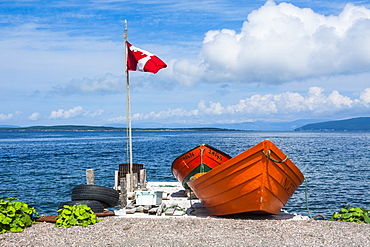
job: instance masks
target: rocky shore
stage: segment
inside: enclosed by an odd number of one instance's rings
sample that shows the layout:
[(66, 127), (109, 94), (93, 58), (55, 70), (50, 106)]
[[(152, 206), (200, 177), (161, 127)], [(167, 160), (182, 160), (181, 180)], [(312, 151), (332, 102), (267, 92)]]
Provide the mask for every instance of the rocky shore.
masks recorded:
[(370, 224), (325, 221), (321, 220), (259, 220), (214, 218), (216, 217), (202, 218), (124, 218), (112, 216), (102, 218), (102, 222), (86, 227), (77, 226), (69, 228), (56, 227), (51, 223), (41, 223), (25, 229), (23, 233), (10, 233), (0, 234), (0, 246), (270, 246), (370, 246)]

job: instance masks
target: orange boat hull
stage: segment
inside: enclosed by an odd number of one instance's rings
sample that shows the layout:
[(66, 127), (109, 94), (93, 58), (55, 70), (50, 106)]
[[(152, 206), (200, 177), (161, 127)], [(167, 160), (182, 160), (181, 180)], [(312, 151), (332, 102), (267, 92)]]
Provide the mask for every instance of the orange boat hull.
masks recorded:
[(230, 156), (221, 151), (206, 144), (202, 144), (190, 150), (176, 158), (173, 162), (171, 168), (173, 176), (183, 185), (185, 189), (189, 189), (187, 183), (190, 178), (197, 173), (202, 172), (207, 172), (212, 169), (218, 166), (231, 158)]
[(273, 214), (278, 214), (296, 190), (304, 181), (304, 176), (291, 160), (268, 139), (251, 148), (210, 171), (199, 177), (188, 181), (189, 186), (212, 215), (224, 215), (240, 213)]

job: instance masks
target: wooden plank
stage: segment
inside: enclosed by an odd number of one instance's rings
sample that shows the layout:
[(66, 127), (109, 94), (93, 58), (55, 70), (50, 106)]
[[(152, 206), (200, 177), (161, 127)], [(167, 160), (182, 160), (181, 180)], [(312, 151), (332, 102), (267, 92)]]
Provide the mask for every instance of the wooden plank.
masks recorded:
[(148, 214), (153, 215), (157, 214), (158, 208), (159, 207), (153, 207), (155, 208), (151, 208), (148, 212)]
[(133, 202), (132, 202), (128, 204), (128, 206), (127, 204), (125, 208), (128, 209), (132, 209), (136, 207), (134, 206)]
[(107, 211), (105, 212), (97, 213), (93, 213), (98, 217), (114, 216), (115, 214), (115, 212), (111, 212)]
[[(33, 219), (37, 222), (43, 222), (56, 223), (56, 217), (58, 216), (43, 216), (41, 217)], [(116, 214), (113, 212), (103, 212), (99, 213), (94, 213), (96, 216), (101, 217), (109, 216), (113, 216)]]
[(174, 213), (176, 209), (174, 208), (169, 208), (165, 211), (165, 215), (170, 216), (172, 216)]
[(144, 212), (144, 207), (142, 206), (137, 206), (136, 208), (136, 212)]
[(162, 192), (162, 200), (169, 200), (169, 193), (165, 192)]
[(144, 213), (148, 213), (149, 211), (152, 207), (152, 205), (145, 205), (147, 206), (143, 206), (143, 211)]
[(181, 210), (176, 210), (173, 216), (183, 216), (187, 213), (185, 211)]
[(157, 213), (156, 214), (157, 216), (161, 216), (163, 212), (163, 207), (164, 209), (165, 205), (163, 202), (159, 207)]
[(119, 192), (121, 192), (119, 197), (121, 205), (121, 208), (124, 208), (127, 204), (127, 193), (126, 178), (120, 178), (121, 191)]
[(136, 208), (131, 208), (133, 209), (128, 209), (126, 210), (126, 214), (134, 214), (136, 212)]

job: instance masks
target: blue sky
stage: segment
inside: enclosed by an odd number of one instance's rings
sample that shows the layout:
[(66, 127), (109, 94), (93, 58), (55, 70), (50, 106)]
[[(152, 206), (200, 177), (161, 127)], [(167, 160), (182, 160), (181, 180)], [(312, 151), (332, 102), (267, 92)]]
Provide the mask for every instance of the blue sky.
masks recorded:
[(125, 124), (126, 102), (123, 51), (123, 21), (128, 20), (128, 39), (131, 44), (155, 54), (167, 63), (168, 67), (155, 74), (139, 72), (130, 72), (133, 127), (194, 126), (261, 121), (280, 122), (302, 119), (342, 119), (370, 115), (370, 1), (280, 1), (228, 1), (224, 0), (194, 1), (156, 0), (130, 1), (117, 0), (66, 1), (3, 0), (0, 5), (0, 125), (26, 126), (71, 124), (84, 125), (110, 125)]

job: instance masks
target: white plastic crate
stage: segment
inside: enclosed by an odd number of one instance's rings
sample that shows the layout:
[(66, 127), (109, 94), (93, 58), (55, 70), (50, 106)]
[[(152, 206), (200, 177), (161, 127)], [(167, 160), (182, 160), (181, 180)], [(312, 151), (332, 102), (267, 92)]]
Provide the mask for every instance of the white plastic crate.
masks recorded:
[(160, 205), (162, 202), (162, 191), (135, 191), (136, 206), (137, 205)]

